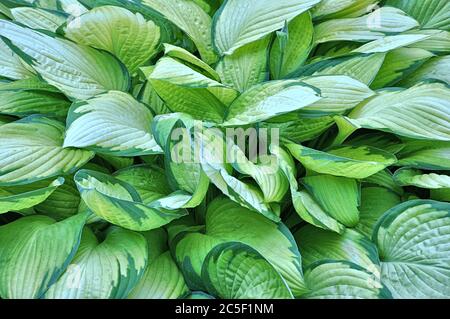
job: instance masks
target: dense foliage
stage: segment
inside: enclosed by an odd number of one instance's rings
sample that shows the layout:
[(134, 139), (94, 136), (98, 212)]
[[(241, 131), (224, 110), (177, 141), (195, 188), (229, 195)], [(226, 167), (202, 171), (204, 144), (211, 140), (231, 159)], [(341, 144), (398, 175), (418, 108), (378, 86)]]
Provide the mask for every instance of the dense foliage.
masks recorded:
[[(0, 0), (0, 298), (450, 298), (450, 2), (446, 0)], [(243, 141), (227, 135), (241, 130)], [(248, 151), (256, 141), (259, 146), (255, 154)]]

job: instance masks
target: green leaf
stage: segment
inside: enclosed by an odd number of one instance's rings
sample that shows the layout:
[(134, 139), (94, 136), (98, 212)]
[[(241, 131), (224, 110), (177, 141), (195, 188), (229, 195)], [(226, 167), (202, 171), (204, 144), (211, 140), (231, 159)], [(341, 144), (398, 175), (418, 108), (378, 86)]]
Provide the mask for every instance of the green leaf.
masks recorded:
[(294, 111), (303, 108), (320, 100), (319, 94), (314, 87), (309, 86), (303, 82), (296, 80), (280, 80), (266, 82), (253, 87), (245, 92), (236, 99), (229, 107), (225, 121), (222, 125), (227, 126), (244, 125), (266, 120), (272, 117)]
[(430, 59), (425, 63), (417, 70), (413, 73), (407, 78), (400, 82), (399, 85), (408, 87), (414, 85), (419, 82), (430, 80), (436, 80), (444, 82), (450, 85), (450, 66), (450, 56), (446, 55), (446, 56), (435, 57)]
[(163, 169), (155, 166), (145, 165), (138, 165), (125, 168), (115, 173), (114, 176), (118, 179), (131, 185), (136, 191), (138, 193), (144, 204), (149, 204), (154, 201), (164, 197), (171, 193), (171, 189), (168, 183)]
[(157, 93), (164, 101), (173, 112), (183, 112), (192, 116), (197, 119), (208, 120), (216, 122), (221, 122), (223, 118), (227, 105), (236, 98), (238, 92), (233, 89), (222, 84), (169, 57), (159, 59), (154, 70), (149, 76), (150, 83)]
[(326, 21), (315, 26), (314, 39), (316, 44), (333, 41), (350, 41), (365, 42), (379, 39), (388, 34), (404, 32), (418, 26), (418, 22), (412, 18), (406, 15), (403, 11), (396, 8), (388, 7), (383, 7), (364, 16), (356, 18), (338, 19)]
[(189, 288), (193, 290), (205, 290), (204, 282), (202, 280), (202, 266), (208, 253), (216, 246), (223, 242), (221, 240), (215, 237), (199, 233), (192, 233), (186, 232), (178, 235), (172, 244), (175, 248), (171, 250), (183, 274)]
[(434, 189), (430, 190), (430, 198), (439, 201), (443, 201), (450, 202), (450, 188), (443, 188), (439, 189)]
[(445, 53), (450, 51), (450, 31), (432, 30), (421, 30), (419, 31), (413, 31), (416, 33), (428, 35), (430, 36), (424, 40), (411, 44), (410, 47), (418, 48), (430, 51), (436, 53)]
[(392, 174), (389, 169), (385, 169), (375, 174), (361, 180), (362, 182), (371, 186), (381, 186), (390, 190), (399, 195), (403, 195), (403, 190), (395, 181)]
[(347, 229), (341, 234), (320, 229), (310, 225), (306, 225), (296, 232), (294, 236), (302, 252), (303, 262), (303, 267), (307, 268), (315, 263), (326, 260), (344, 260), (355, 264), (363, 268), (367, 271), (379, 276), (380, 270), (379, 271), (380, 263), (376, 246), (367, 238), (356, 231), (351, 229)]
[(431, 170), (450, 170), (450, 164), (448, 161), (450, 154), (450, 143), (446, 142), (411, 140), (407, 142), (405, 147), (398, 155), (399, 160), (398, 164), (401, 166), (406, 166), (420, 169)]
[(431, 173), (424, 174), (421, 170), (406, 168), (401, 168), (395, 172), (394, 177), (398, 184), (402, 186), (413, 186), (430, 189), (450, 188), (450, 176), (441, 174)]
[[(286, 226), (282, 223), (277, 224), (271, 221), (257, 213), (249, 210), (225, 198), (217, 198), (209, 203), (206, 218), (206, 234), (212, 237), (225, 241), (233, 241), (243, 243), (258, 251), (278, 272), (284, 279), (294, 295), (299, 295), (305, 291), (301, 266), (301, 257), (296, 244), (292, 235)], [(276, 251), (272, 248), (276, 246)]]
[(60, 122), (42, 117), (33, 116), (0, 126), (0, 185), (7, 185), (26, 184), (58, 175), (71, 173), (81, 167), (93, 157), (93, 153), (89, 151), (62, 147), (64, 131), (64, 127)]
[(40, 214), (48, 216), (54, 219), (59, 221), (69, 217), (76, 214), (78, 210), (80, 203), (80, 195), (73, 180), (73, 176), (70, 176), (70, 178), (66, 178), (65, 183), (56, 188), (45, 200), (34, 207), (35, 210)]
[(386, 54), (384, 53), (361, 54), (353, 53), (354, 54), (344, 56), (321, 59), (321, 60), (308, 64), (302, 67), (297, 71), (293, 73), (293, 76), (331, 75), (346, 75), (367, 85), (368, 85), (373, 81), (382, 65)]
[(0, 36), (9, 40), (18, 54), (50, 84), (58, 88), (62, 92), (73, 99), (85, 99), (109, 90), (127, 90), (129, 85), (128, 73), (118, 61), (107, 53), (94, 50), (88, 47), (77, 45), (69, 41), (54, 37), (19, 26), (11, 22), (0, 20)]
[(386, 91), (371, 99), (361, 104), (348, 115), (347, 120), (356, 127), (360, 127), (385, 131), (394, 133), (401, 136), (422, 139), (450, 141), (450, 91), (447, 86), (441, 83), (421, 83), (409, 89)]
[(360, 218), (359, 222), (354, 228), (369, 238), (371, 238), (375, 224), (385, 212), (396, 205), (401, 203), (401, 199), (399, 195), (388, 189), (383, 187), (363, 187), (361, 190), (361, 195)]
[(380, 89), (384, 87), (391, 86), (408, 77), (412, 73), (420, 67), (420, 66), (434, 55), (428, 51), (416, 48), (399, 48), (388, 53), (382, 66), (379, 72), (371, 85), (371, 88), (376, 89)]
[(187, 34), (195, 44), (205, 62), (209, 64), (215, 63), (217, 59), (212, 47), (211, 30), (212, 18), (199, 6), (194, 1), (184, 0), (141, 0), (141, 3), (157, 11)]
[(111, 91), (82, 102), (76, 102), (71, 106), (67, 120), (67, 129), (63, 147), (71, 147), (86, 148), (94, 151), (111, 155), (126, 156), (134, 156), (161, 153), (161, 149), (157, 144), (151, 133), (151, 124), (153, 117), (149, 109), (144, 105), (140, 103), (128, 94), (117, 91)]
[(90, 210), (97, 215), (111, 223), (131, 230), (142, 231), (158, 228), (170, 222), (187, 214), (184, 210), (180, 210), (183, 204), (176, 200), (177, 194), (163, 198), (145, 205), (136, 190), (129, 184), (113, 177), (102, 173), (82, 169), (75, 174), (75, 182), (83, 200)]
[(149, 264), (142, 278), (128, 296), (131, 299), (176, 299), (186, 295), (189, 291), (182, 274), (173, 260), (169, 251), (168, 251), (158, 256), (155, 260), (149, 262)]
[(15, 80), (28, 78), (34, 76), (34, 71), (29, 68), (17, 54), (12, 51), (4, 41), (0, 37), (0, 76)]
[(259, 123), (260, 127), (269, 129), (278, 129), (280, 138), (288, 140), (295, 143), (299, 143), (317, 138), (320, 135), (334, 124), (334, 119), (330, 116), (326, 116), (314, 118), (303, 118), (296, 114), (291, 117), (291, 114), (287, 114), (279, 116), (270, 119), (266, 122)]
[(0, 297), (7, 299), (21, 299), (40, 298), (57, 279), (65, 269), (74, 256), (79, 244), (82, 231), (87, 215), (81, 214), (57, 223), (47, 216), (34, 216), (24, 217), (0, 227), (0, 262), (2, 266), (0, 270)]
[(314, 76), (301, 79), (303, 82), (319, 89), (322, 98), (318, 101), (310, 105), (303, 108), (299, 111), (300, 114), (313, 116), (344, 113), (346, 111), (353, 108), (364, 100), (374, 95), (375, 93), (363, 83), (348, 76), (332, 75), (327, 76)]
[(15, 212), (19, 212), (24, 209), (32, 207), (44, 201), (60, 186), (64, 183), (64, 178), (61, 177), (51, 182), (42, 181), (30, 184), (29, 185), (0, 188), (0, 214), (11, 211)]
[(209, 293), (224, 299), (292, 299), (292, 294), (283, 279), (271, 264), (255, 250), (244, 244), (231, 242), (216, 246), (207, 256), (202, 269), (202, 277)]
[(312, 299), (368, 299), (391, 298), (391, 294), (380, 282), (380, 278), (361, 267), (353, 263), (344, 261), (324, 261), (314, 264), (310, 269), (306, 270), (305, 274), (308, 285), (311, 291), (302, 297)]
[(417, 33), (413, 31), (398, 35), (385, 36), (381, 38), (368, 43), (357, 48), (351, 52), (368, 53), (382, 53), (387, 52), (407, 46), (424, 40), (431, 37), (431, 34)]
[(225, 195), (242, 206), (260, 213), (266, 217), (276, 222), (280, 220), (278, 215), (264, 200), (264, 196), (261, 190), (256, 187), (252, 184), (243, 182), (231, 174), (231, 168), (229, 164), (226, 160), (225, 138), (222, 132), (218, 130), (213, 129), (211, 130), (204, 130), (195, 134), (196, 140), (200, 142), (198, 147), (202, 150), (200, 161), (204, 172), (215, 186)]
[(94, 9), (70, 21), (64, 29), (64, 36), (77, 43), (108, 51), (121, 60), (132, 74), (136, 71), (138, 67), (146, 62), (157, 52), (160, 36), (159, 27), (151, 20), (148, 21), (139, 13), (134, 14), (126, 9), (118, 7), (108, 6), (103, 6)]
[(312, 49), (313, 35), (314, 29), (310, 13), (306, 12), (291, 20), (281, 31), (278, 31), (270, 52), (270, 70), (273, 79), (281, 79), (287, 77), (293, 72), (302, 66)]
[(143, 276), (147, 262), (147, 244), (144, 237), (138, 233), (118, 228), (112, 227), (107, 230), (105, 239), (100, 243), (90, 229), (85, 228), (78, 251), (67, 269), (53, 286), (45, 294), (45, 299), (119, 299), (126, 298), (132, 289)]
[(301, 181), (323, 209), (332, 217), (341, 223), (349, 227), (355, 226), (359, 220), (359, 213), (358, 208), (360, 200), (360, 192), (358, 183), (353, 179), (342, 177), (327, 175), (315, 175), (304, 177)]
[(428, 200), (412, 200), (396, 206), (385, 213), (376, 226), (373, 235), (373, 239), (377, 245), (382, 263), (381, 277), (382, 281), (392, 293), (395, 298), (450, 298), (450, 258), (448, 240), (450, 233), (450, 204)]
[(448, 15), (450, 8), (450, 3), (445, 0), (388, 0), (387, 5), (393, 6), (399, 8), (418, 21), (423, 29), (431, 29), (435, 28), (445, 30), (450, 30), (450, 18)]
[(15, 21), (20, 23), (30, 28), (35, 29), (45, 30), (53, 32), (66, 21), (66, 16), (62, 14), (45, 10), (44, 9), (28, 7), (19, 7), (11, 9), (11, 13)]
[(268, 60), (269, 56), (268, 51), (271, 38), (269, 35), (259, 40), (249, 43), (238, 49), (230, 55), (223, 56), (217, 64), (216, 69), (223, 83), (241, 92), (242, 92), (257, 84), (268, 80)]
[[(282, 28), (286, 21), (289, 21), (309, 9), (321, 0), (281, 0), (276, 2), (268, 0), (261, 1), (257, 0), (242, 1), (238, 0), (228, 0), (222, 6), (216, 14), (214, 18), (213, 29), (214, 44), (220, 55), (230, 55), (237, 49), (247, 44), (257, 40), (274, 31)], [(235, 16), (241, 16), (241, 19), (236, 19)]]
[(380, 149), (384, 150), (393, 154), (397, 154), (399, 152), (404, 148), (405, 144), (399, 138), (392, 134), (382, 132), (374, 131), (368, 131), (370, 132), (360, 134), (349, 139), (345, 141), (345, 145), (360, 146), (369, 146)]
[(187, 65), (201, 73), (217, 81), (220, 81), (220, 77), (218, 73), (206, 63), (188, 51), (181, 47), (178, 47), (164, 42), (164, 51), (165, 55), (181, 62)]
[(46, 88), (45, 82), (37, 82), (35, 78), (27, 78), (29, 79), (19, 80), (13, 82), (0, 85), (0, 113), (22, 117), (35, 114), (39, 114), (58, 117), (65, 117), (70, 106), (70, 102), (66, 99), (64, 95), (57, 92), (55, 92), (55, 88), (48, 86)]
[(328, 229), (340, 233), (345, 229), (345, 226), (341, 224), (325, 212), (307, 192), (299, 189), (296, 177), (296, 171), (294, 162), (291, 156), (283, 149), (274, 145), (271, 145), (270, 150), (277, 158), (279, 166), (289, 181), (292, 200), (293, 205), (295, 210), (302, 219), (309, 223), (321, 228)]
[(323, 0), (318, 4), (311, 9), (312, 13), (315, 20), (330, 19), (336, 18), (351, 17), (358, 17), (363, 14), (369, 12), (372, 7), (376, 7), (376, 5), (379, 0)]
[(322, 174), (328, 174), (336, 176), (342, 176), (352, 178), (364, 178), (370, 176), (387, 167), (393, 164), (397, 161), (395, 156), (385, 151), (367, 146), (354, 147), (350, 146), (342, 146), (333, 148), (326, 151), (321, 151), (306, 147), (299, 144), (287, 144), (286, 146), (294, 157), (302, 163), (302, 165), (309, 169)]

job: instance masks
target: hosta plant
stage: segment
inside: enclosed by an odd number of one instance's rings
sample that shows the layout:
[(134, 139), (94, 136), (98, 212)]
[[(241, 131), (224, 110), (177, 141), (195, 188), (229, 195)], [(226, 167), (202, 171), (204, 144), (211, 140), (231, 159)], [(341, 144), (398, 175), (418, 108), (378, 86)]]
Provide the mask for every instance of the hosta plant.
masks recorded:
[(450, 296), (450, 1), (444, 0), (0, 0), (0, 298), (446, 298)]

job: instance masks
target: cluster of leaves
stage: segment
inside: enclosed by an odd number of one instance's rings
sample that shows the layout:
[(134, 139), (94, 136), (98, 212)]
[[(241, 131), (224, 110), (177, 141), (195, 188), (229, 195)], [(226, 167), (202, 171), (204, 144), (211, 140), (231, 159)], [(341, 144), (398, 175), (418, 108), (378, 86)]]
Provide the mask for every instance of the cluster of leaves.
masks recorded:
[[(450, 66), (450, 1), (442, 0), (0, 0), (0, 298), (445, 298), (450, 298)], [(281, 144), (271, 144), (264, 156), (276, 162), (276, 171), (269, 171), (262, 161), (250, 161), (238, 144), (233, 145), (235, 157), (228, 163), (219, 160), (215, 147), (225, 138), (219, 133), (229, 127), (279, 129)], [(190, 138), (200, 140), (204, 158), (198, 162), (178, 162), (173, 157), (172, 131), (185, 127)], [(194, 131), (195, 120), (203, 120), (216, 131)]]

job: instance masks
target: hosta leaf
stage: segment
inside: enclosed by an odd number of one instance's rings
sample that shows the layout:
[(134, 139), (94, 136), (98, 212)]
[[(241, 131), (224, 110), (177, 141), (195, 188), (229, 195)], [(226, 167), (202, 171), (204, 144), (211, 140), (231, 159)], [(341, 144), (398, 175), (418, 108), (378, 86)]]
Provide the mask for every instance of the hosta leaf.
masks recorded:
[[(301, 257), (296, 245), (293, 237), (285, 225), (281, 223), (277, 224), (258, 214), (240, 206), (232, 201), (222, 198), (217, 198), (209, 204), (206, 219), (206, 232), (209, 236), (226, 241), (230, 241), (241, 242), (255, 249), (270, 263), (271, 263), (284, 279), (292, 291), (294, 295), (300, 295), (305, 289), (301, 266)], [(276, 246), (276, 250), (271, 249)]]
[(294, 157), (303, 164), (307, 168), (316, 172), (324, 174), (330, 174), (336, 176), (342, 176), (352, 178), (364, 178), (374, 174), (388, 166), (397, 162), (396, 157), (390, 153), (379, 149), (365, 146), (356, 147), (346, 146), (342, 146), (330, 149), (325, 152), (306, 147), (299, 144), (287, 144), (286, 146)]
[(221, 298), (228, 299), (259, 299), (263, 298), (276, 299), (288, 299), (292, 298), (292, 294), (283, 279), (271, 264), (254, 249), (244, 244), (231, 242), (216, 246), (207, 256), (202, 269), (202, 277), (209, 293)]
[(306, 268), (315, 263), (325, 260), (344, 260), (358, 265), (367, 271), (379, 275), (379, 267), (380, 263), (376, 246), (367, 238), (356, 231), (351, 229), (347, 229), (341, 234), (319, 229), (310, 225), (306, 225), (296, 232), (294, 236), (302, 252), (303, 262), (303, 267)]
[(128, 74), (120, 63), (110, 55), (84, 46), (80, 46), (68, 41), (25, 28), (4, 20), (0, 20), (0, 35), (11, 42), (14, 47), (20, 50), (20, 54), (24, 56), (25, 61), (31, 66), (50, 84), (55, 86), (68, 96), (74, 99), (85, 99), (109, 90), (127, 90), (129, 85)]
[(374, 226), (383, 214), (388, 210), (401, 202), (400, 196), (387, 188), (381, 187), (362, 187), (361, 191), (361, 195), (360, 218), (359, 222), (354, 228), (369, 238), (371, 238)]
[(155, 201), (147, 205), (143, 203), (137, 191), (129, 184), (106, 174), (96, 172), (87, 170), (79, 170), (75, 175), (75, 182), (83, 200), (92, 212), (111, 223), (128, 229), (140, 231), (154, 229), (162, 226), (175, 219), (182, 217), (187, 213), (180, 209), (184, 203), (171, 202), (172, 197), (168, 196), (165, 203)]
[(0, 214), (12, 211), (17, 212), (23, 209), (32, 207), (44, 201), (60, 186), (64, 183), (64, 178), (59, 178), (53, 181), (49, 182), (42, 181), (30, 184), (29, 185), (0, 188)]
[(382, 66), (379, 72), (370, 86), (374, 89), (380, 89), (386, 86), (393, 86), (401, 80), (407, 78), (412, 73), (420, 67), (420, 66), (434, 55), (428, 51), (416, 48), (399, 48), (388, 53)]
[(360, 134), (349, 139), (345, 141), (345, 145), (360, 146), (369, 146), (380, 149), (384, 150), (393, 154), (396, 154), (402, 150), (406, 145), (396, 136), (392, 134), (376, 131), (368, 131), (370, 132)]
[(149, 264), (142, 278), (128, 296), (131, 299), (176, 299), (186, 295), (189, 291), (182, 274), (173, 260), (169, 251), (168, 251), (158, 256), (155, 260), (149, 262)]
[(242, 92), (257, 84), (268, 80), (268, 57), (269, 59), (268, 50), (271, 38), (268, 36), (248, 44), (238, 49), (230, 55), (223, 56), (217, 64), (216, 69), (223, 83), (241, 92)]
[(222, 125), (226, 126), (241, 125), (249, 124), (268, 119), (272, 117), (297, 110), (312, 104), (320, 100), (320, 96), (316, 89), (307, 85), (303, 82), (296, 80), (280, 80), (278, 81), (270, 81), (253, 87), (245, 92), (234, 101), (229, 107), (225, 121)]
[[(209, 184), (209, 179), (203, 171), (197, 155), (196, 144), (192, 141), (193, 136), (191, 131), (194, 120), (186, 115), (175, 114), (157, 117), (153, 124), (153, 130), (157, 136), (158, 143), (164, 148), (165, 154), (165, 159), (164, 161), (167, 181), (172, 188), (186, 193), (186, 201), (183, 206), (192, 208), (201, 204), (208, 190)], [(181, 137), (180, 141), (176, 141), (177, 137)]]
[(419, 31), (414, 31), (414, 33), (429, 35), (429, 37), (421, 41), (411, 44), (410, 47), (418, 48), (430, 51), (436, 53), (442, 53), (450, 51), (450, 31), (432, 30), (421, 30)]
[(443, 201), (450, 202), (450, 188), (443, 188), (439, 189), (434, 189), (430, 190), (430, 198), (439, 201)]
[(56, 220), (62, 220), (76, 214), (78, 210), (80, 203), (80, 195), (73, 180), (72, 176), (66, 178), (65, 183), (60, 186), (53, 191), (45, 200), (34, 207), (34, 208), (39, 214), (46, 215), (55, 219)]
[(399, 85), (408, 87), (414, 85), (419, 82), (429, 80), (438, 80), (447, 83), (447, 85), (450, 85), (450, 56), (446, 55), (432, 58), (425, 63), (417, 70), (413, 73), (407, 78), (400, 82)]
[(86, 214), (80, 214), (58, 223), (46, 216), (31, 216), (25, 217), (0, 227), (0, 262), (2, 266), (0, 270), (0, 297), (10, 299), (17, 299), (40, 298), (57, 279), (65, 269), (74, 256), (79, 244), (82, 230), (87, 216)]
[(166, 57), (159, 60), (154, 70), (149, 76), (150, 82), (155, 90), (173, 112), (183, 112), (193, 116), (194, 118), (218, 122), (222, 121), (226, 107), (239, 94), (234, 90), (206, 76), (171, 58)]
[(307, 115), (323, 115), (341, 113), (353, 108), (361, 102), (375, 94), (375, 93), (364, 84), (348, 76), (331, 75), (329, 76), (314, 76), (301, 79), (304, 82), (319, 89), (322, 99), (312, 104), (301, 109), (299, 113)]
[(216, 62), (217, 57), (213, 51), (211, 35), (211, 17), (199, 6), (194, 1), (184, 0), (141, 0), (141, 3), (157, 11), (181, 29), (190, 37), (197, 47), (203, 60), (209, 64)]
[(358, 208), (360, 200), (359, 187), (356, 180), (344, 177), (324, 175), (305, 176), (301, 181), (305, 186), (307, 190), (311, 193), (321, 207), (331, 216), (343, 224), (349, 227), (355, 226), (359, 220), (359, 213)]
[(25, 66), (26, 65), (18, 55), (12, 51), (4, 41), (0, 38), (0, 76), (8, 78), (15, 80), (28, 78), (34, 76), (34, 72)]
[(129, 184), (137, 191), (144, 204), (149, 204), (154, 201), (170, 194), (171, 193), (171, 189), (167, 182), (164, 170), (156, 166), (144, 165), (139, 165), (126, 168), (119, 171), (114, 174), (115, 178), (116, 178)]
[(99, 49), (105, 50), (113, 54), (121, 60), (132, 74), (137, 70), (137, 68), (151, 58), (157, 51), (160, 35), (159, 27), (152, 21), (145, 20), (142, 15), (138, 13), (134, 14), (126, 9), (118, 7), (108, 6), (103, 6), (94, 9), (70, 21), (64, 29), (66, 37), (80, 44), (87, 45)]
[(241, 181), (231, 174), (231, 167), (227, 161), (225, 148), (226, 144), (224, 134), (218, 130), (213, 129), (209, 130), (204, 130), (195, 134), (195, 138), (200, 142), (199, 147), (203, 150), (200, 158), (203, 171), (214, 185), (225, 195), (242, 206), (258, 212), (277, 223), (280, 219), (278, 215), (264, 200), (264, 197), (260, 189), (259, 189), (252, 184)]
[(365, 13), (369, 12), (371, 7), (376, 5), (380, 0), (337, 0), (339, 1), (331, 0), (322, 0), (321, 2), (311, 9), (314, 18), (318, 20), (325, 19), (335, 18), (350, 17), (357, 17)]
[(360, 127), (391, 132), (403, 136), (422, 139), (450, 141), (450, 91), (446, 85), (439, 83), (423, 83), (406, 90), (395, 90), (383, 93), (361, 104), (348, 115), (347, 120), (356, 127)]
[(58, 175), (70, 173), (76, 170), (90, 160), (93, 155), (90, 151), (62, 147), (64, 131), (64, 127), (60, 122), (46, 118), (33, 116), (0, 126), (0, 185), (26, 184)]
[(11, 8), (11, 13), (14, 20), (30, 28), (35, 29), (47, 30), (48, 31), (55, 32), (59, 26), (60, 26), (65, 22), (67, 17), (64, 15), (59, 13), (53, 12), (38, 8), (26, 7)]
[(415, 19), (420, 23), (421, 27), (427, 29), (434, 28), (446, 30), (450, 30), (450, 18), (448, 15), (450, 8), (450, 3), (445, 0), (388, 0), (387, 5), (393, 6), (399, 8)]
[(396, 206), (385, 213), (375, 228), (373, 238), (377, 245), (382, 263), (381, 277), (382, 281), (392, 293), (395, 298), (450, 298), (450, 258), (448, 240), (450, 233), (450, 204), (428, 200), (412, 200)]
[(223, 241), (214, 237), (199, 233), (184, 233), (175, 238), (175, 247), (172, 252), (184, 276), (187, 285), (193, 290), (201, 290), (205, 289), (201, 276), (202, 266), (208, 253), (216, 246)]
[(327, 214), (307, 192), (303, 190), (299, 190), (298, 184), (296, 178), (296, 172), (295, 165), (291, 156), (281, 148), (271, 145), (270, 151), (278, 158), (278, 164), (290, 183), (290, 188), (293, 206), (295, 210), (302, 219), (311, 224), (324, 229), (328, 229), (338, 233), (344, 232), (345, 226), (341, 224), (333, 218)]
[(385, 58), (386, 53), (358, 54), (355, 53), (350, 55), (332, 58), (328, 58), (311, 63), (302, 67), (292, 75), (299, 76), (326, 75), (346, 75), (355, 79), (367, 85), (368, 85), (373, 81), (382, 65)]
[(67, 120), (67, 130), (64, 142), (64, 147), (75, 147), (91, 149), (96, 152), (124, 156), (134, 156), (161, 153), (161, 150), (154, 139), (151, 133), (151, 124), (153, 116), (148, 108), (144, 105), (138, 102), (131, 96), (125, 93), (117, 91), (111, 91), (82, 102), (76, 102), (71, 106)]
[(217, 81), (220, 81), (220, 78), (216, 71), (207, 64), (193, 54), (181, 47), (175, 46), (164, 42), (164, 51), (165, 55), (174, 59), (180, 61), (201, 73), (205, 74), (209, 77)]
[(382, 53), (387, 52), (407, 46), (424, 40), (431, 37), (431, 34), (417, 33), (411, 33), (407, 33), (398, 35), (386, 36), (377, 40), (373, 41), (361, 46), (351, 52), (368, 53)]
[(314, 118), (303, 118), (299, 116), (296, 118), (290, 117), (290, 114), (286, 114), (288, 118), (283, 115), (273, 118), (265, 122), (260, 123), (260, 127), (270, 129), (274, 128), (279, 130), (280, 138), (288, 140), (295, 143), (299, 143), (317, 138), (320, 135), (334, 124), (334, 119), (330, 116), (326, 116)]
[(410, 185), (423, 188), (431, 189), (450, 188), (450, 176), (441, 174), (431, 173), (424, 173), (420, 170), (407, 168), (403, 168), (395, 171), (394, 177), (398, 184), (402, 186), (408, 186)]
[(303, 65), (309, 54), (312, 48), (312, 45), (314, 29), (310, 13), (306, 12), (291, 20), (281, 31), (278, 31), (270, 52), (270, 68), (271, 74), (274, 79), (281, 79), (287, 77), (293, 72)]
[(387, 34), (404, 32), (418, 26), (417, 21), (406, 15), (403, 11), (396, 8), (388, 7), (383, 7), (367, 15), (358, 18), (338, 19), (326, 21), (321, 23), (315, 27), (314, 38), (316, 44), (333, 41), (356, 41), (365, 42), (381, 38)]
[(39, 114), (51, 116), (62, 117), (66, 116), (71, 103), (66, 99), (64, 95), (56, 92), (54, 87), (46, 86), (45, 82), (39, 82), (32, 78), (22, 80), (18, 80), (10, 83), (0, 84), (0, 113), (22, 117), (35, 114)]
[(106, 238), (100, 243), (90, 229), (86, 228), (83, 233), (79, 248), (74, 258), (58, 281), (46, 292), (45, 299), (119, 299), (127, 297), (131, 290), (139, 281), (144, 273), (147, 262), (147, 244), (143, 235), (130, 231), (113, 227), (107, 230)]
[(398, 154), (399, 160), (398, 164), (401, 166), (406, 166), (420, 169), (431, 170), (450, 170), (450, 164), (448, 160), (450, 153), (450, 142), (417, 141), (412, 140), (407, 142), (405, 148)]
[(309, 287), (311, 291), (302, 297), (312, 299), (368, 299), (391, 298), (391, 294), (380, 282), (380, 278), (374, 274), (367, 271), (363, 268), (353, 263), (344, 261), (323, 261), (313, 265), (310, 269), (306, 270), (305, 276)]
[(389, 169), (385, 169), (375, 174), (361, 180), (363, 183), (368, 184), (372, 186), (381, 186), (390, 190), (399, 195), (403, 195), (403, 190), (395, 181), (392, 174)]
[[(215, 16), (213, 26), (214, 44), (218, 51), (222, 55), (227, 55), (231, 54), (237, 49), (248, 43), (255, 41), (272, 32), (283, 27), (285, 21), (289, 21), (319, 2), (319, 0), (306, 0), (296, 1), (292, 0), (268, 1), (249, 0), (244, 2), (239, 0), (227, 0), (222, 6)], [(235, 16), (240, 16), (240, 19), (236, 19)]]

